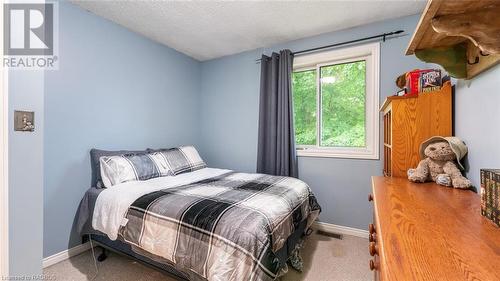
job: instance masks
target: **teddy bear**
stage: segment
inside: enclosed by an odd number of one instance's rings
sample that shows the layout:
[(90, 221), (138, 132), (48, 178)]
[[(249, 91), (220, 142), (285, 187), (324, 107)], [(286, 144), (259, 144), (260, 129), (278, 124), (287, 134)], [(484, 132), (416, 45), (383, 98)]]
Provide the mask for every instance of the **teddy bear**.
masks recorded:
[(420, 147), (420, 155), (423, 160), (421, 160), (416, 169), (408, 169), (408, 179), (413, 182), (423, 183), (431, 180), (441, 185), (448, 186), (452, 186), (455, 188), (466, 189), (472, 186), (471, 181), (464, 177), (459, 169), (464, 169), (460, 161), (467, 153), (467, 148), (464, 142), (456, 137), (444, 137), (436, 136), (422, 143)]

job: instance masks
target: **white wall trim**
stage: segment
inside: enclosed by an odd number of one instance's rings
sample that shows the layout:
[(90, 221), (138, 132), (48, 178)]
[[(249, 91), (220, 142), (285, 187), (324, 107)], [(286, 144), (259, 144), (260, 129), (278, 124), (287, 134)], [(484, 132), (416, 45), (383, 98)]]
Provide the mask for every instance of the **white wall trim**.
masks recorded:
[[(0, 66), (0, 130), (0, 277), (4, 276), (9, 276), (9, 208), (8, 177), (8, 99), (8, 69)], [(0, 37), (3, 38), (3, 8), (4, 0), (0, 1)], [(3, 54), (3, 44), (0, 44), (0, 54)]]
[(368, 239), (369, 235), (369, 231), (350, 227), (332, 224), (321, 222), (316, 222), (312, 225), (314, 229), (321, 230), (330, 233), (334, 233), (359, 237)]
[(43, 259), (43, 268), (45, 268), (60, 262), (68, 259), (72, 257), (80, 254), (90, 249), (90, 244), (91, 243), (87, 242), (86, 243), (79, 245), (64, 251), (60, 252), (48, 257)]

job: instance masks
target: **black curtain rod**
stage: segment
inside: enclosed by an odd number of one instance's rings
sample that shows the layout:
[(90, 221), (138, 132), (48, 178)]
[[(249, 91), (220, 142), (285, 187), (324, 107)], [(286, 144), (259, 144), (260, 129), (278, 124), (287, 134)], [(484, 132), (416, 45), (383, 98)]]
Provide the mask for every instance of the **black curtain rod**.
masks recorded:
[[(398, 30), (396, 31), (380, 34), (373, 36), (352, 40), (334, 44), (318, 47), (294, 52), (291, 54), (295, 55), (312, 52), (318, 50), (331, 48), (355, 43), (374, 39), (381, 38), (382, 38), (385, 43), (387, 37), (390, 36), (402, 33), (405, 31), (403, 30)], [(261, 61), (261, 59), (257, 59), (256, 61)]]

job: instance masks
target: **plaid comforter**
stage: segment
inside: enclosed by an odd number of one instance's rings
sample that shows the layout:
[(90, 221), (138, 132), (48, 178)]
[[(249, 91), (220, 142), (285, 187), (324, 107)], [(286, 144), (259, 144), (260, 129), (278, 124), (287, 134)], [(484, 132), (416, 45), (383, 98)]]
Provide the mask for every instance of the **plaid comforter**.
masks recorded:
[(275, 280), (281, 267), (274, 253), (284, 245), (287, 239), (302, 221), (307, 220), (309, 226), (317, 217), (320, 211), (320, 207), (310, 189), (304, 182), (294, 178), (230, 172), (226, 174), (187, 185), (161, 190), (147, 194), (137, 199), (129, 208), (126, 217), (128, 221), (119, 231), (120, 238), (140, 249), (173, 263), (176, 268), (188, 274), (192, 280), (226, 281), (255, 280)]

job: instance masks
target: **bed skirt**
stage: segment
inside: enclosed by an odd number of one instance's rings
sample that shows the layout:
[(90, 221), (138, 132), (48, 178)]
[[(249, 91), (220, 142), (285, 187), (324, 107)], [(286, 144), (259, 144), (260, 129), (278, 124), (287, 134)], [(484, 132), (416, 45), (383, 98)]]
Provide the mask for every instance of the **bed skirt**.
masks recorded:
[[(187, 275), (179, 271), (175, 267), (175, 265), (167, 262), (160, 262), (145, 255), (140, 254), (132, 250), (132, 247), (128, 244), (119, 240), (111, 240), (105, 235), (91, 234), (92, 241), (97, 243), (101, 246), (114, 252), (127, 256), (155, 269), (163, 272), (180, 280), (189, 280)], [(286, 266), (287, 261), (294, 251), (297, 245), (302, 239), (305, 234), (307, 224), (307, 220), (305, 220), (300, 223), (295, 232), (290, 235), (285, 244), (281, 249), (276, 252), (276, 255), (280, 261), (280, 264), (282, 268)], [(82, 243), (89, 241), (89, 235), (82, 235)]]

